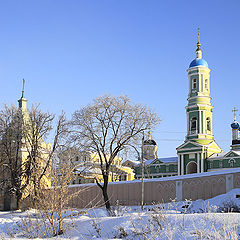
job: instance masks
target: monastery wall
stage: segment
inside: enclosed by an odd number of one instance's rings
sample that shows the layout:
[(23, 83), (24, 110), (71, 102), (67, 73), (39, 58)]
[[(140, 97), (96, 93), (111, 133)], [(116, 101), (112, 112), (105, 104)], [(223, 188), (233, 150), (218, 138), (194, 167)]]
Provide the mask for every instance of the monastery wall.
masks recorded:
[[(169, 202), (175, 199), (178, 201), (189, 199), (194, 200), (201, 199), (205, 200), (227, 192), (234, 188), (240, 188), (240, 169), (224, 170), (223, 171), (209, 172), (179, 176), (155, 179), (148, 179), (144, 180), (144, 204), (149, 205), (162, 202)], [(141, 181), (137, 180), (132, 181), (109, 183), (108, 190), (110, 201), (113, 206), (117, 204), (130, 206), (133, 205), (140, 205), (141, 201)], [(70, 186), (70, 192), (77, 193), (73, 200), (70, 202), (70, 206), (78, 208), (90, 207), (103, 205), (101, 189), (95, 184), (83, 184), (81, 185), (74, 185)]]

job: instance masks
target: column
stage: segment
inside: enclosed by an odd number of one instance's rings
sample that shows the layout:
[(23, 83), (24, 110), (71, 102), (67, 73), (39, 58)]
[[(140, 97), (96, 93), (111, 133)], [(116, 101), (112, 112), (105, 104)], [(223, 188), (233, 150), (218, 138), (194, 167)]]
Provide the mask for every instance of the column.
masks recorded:
[(176, 200), (178, 201), (182, 201), (182, 181), (176, 181)]
[(201, 172), (204, 172), (204, 164), (203, 153), (200, 154), (201, 158)]
[(201, 134), (202, 132), (202, 121), (201, 116), (201, 112), (199, 109), (199, 129), (198, 133)]
[(180, 171), (181, 161), (180, 154), (178, 154), (178, 177), (180, 175)]
[(227, 175), (226, 176), (226, 193), (233, 189), (233, 174), (229, 174)]
[(205, 109), (203, 112), (203, 134), (206, 134), (205, 127), (206, 123), (205, 116)]
[(181, 175), (184, 175), (184, 154), (179, 155), (181, 156)]
[(200, 164), (199, 157), (199, 153), (197, 153), (197, 173), (200, 173)]

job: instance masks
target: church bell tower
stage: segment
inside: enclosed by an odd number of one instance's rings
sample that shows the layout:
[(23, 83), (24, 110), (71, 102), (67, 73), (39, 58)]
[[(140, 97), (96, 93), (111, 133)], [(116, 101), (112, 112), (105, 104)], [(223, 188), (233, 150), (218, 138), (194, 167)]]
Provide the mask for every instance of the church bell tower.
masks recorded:
[(213, 133), (212, 114), (213, 106), (211, 105), (210, 88), (210, 70), (206, 61), (202, 57), (202, 51), (198, 31), (198, 39), (196, 53), (196, 57), (190, 64), (187, 70), (188, 76), (188, 86), (189, 90), (186, 109), (187, 121), (187, 133), (186, 138), (184, 143), (177, 148), (178, 160), (178, 174), (180, 175), (192, 173), (197, 173), (207, 171), (207, 165), (205, 160), (214, 153), (220, 153), (222, 150), (217, 144), (214, 139)]

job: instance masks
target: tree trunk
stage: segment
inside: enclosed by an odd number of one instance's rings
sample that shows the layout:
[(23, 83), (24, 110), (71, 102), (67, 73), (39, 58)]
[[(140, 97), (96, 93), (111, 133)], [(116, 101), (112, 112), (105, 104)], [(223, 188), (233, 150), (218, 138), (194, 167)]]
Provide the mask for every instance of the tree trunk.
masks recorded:
[(20, 211), (21, 207), (22, 193), (18, 191), (16, 193), (16, 199), (17, 203), (16, 201), (16, 207), (18, 211), (19, 209)]
[(108, 183), (108, 177), (107, 175), (103, 176), (104, 182), (104, 183), (102, 187), (103, 196), (105, 205), (107, 210), (110, 211), (111, 209), (111, 208), (108, 195), (107, 191)]

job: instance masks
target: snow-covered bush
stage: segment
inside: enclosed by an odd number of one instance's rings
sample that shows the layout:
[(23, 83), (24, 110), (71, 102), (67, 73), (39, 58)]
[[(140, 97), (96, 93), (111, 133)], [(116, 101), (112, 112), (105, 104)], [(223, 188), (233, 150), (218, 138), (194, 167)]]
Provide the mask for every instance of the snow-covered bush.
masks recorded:
[(235, 212), (240, 213), (240, 208), (239, 204), (238, 204), (234, 201), (230, 199), (231, 200), (229, 200), (225, 202), (223, 202), (222, 207), (221, 205), (218, 209), (219, 212), (229, 213), (230, 212)]

